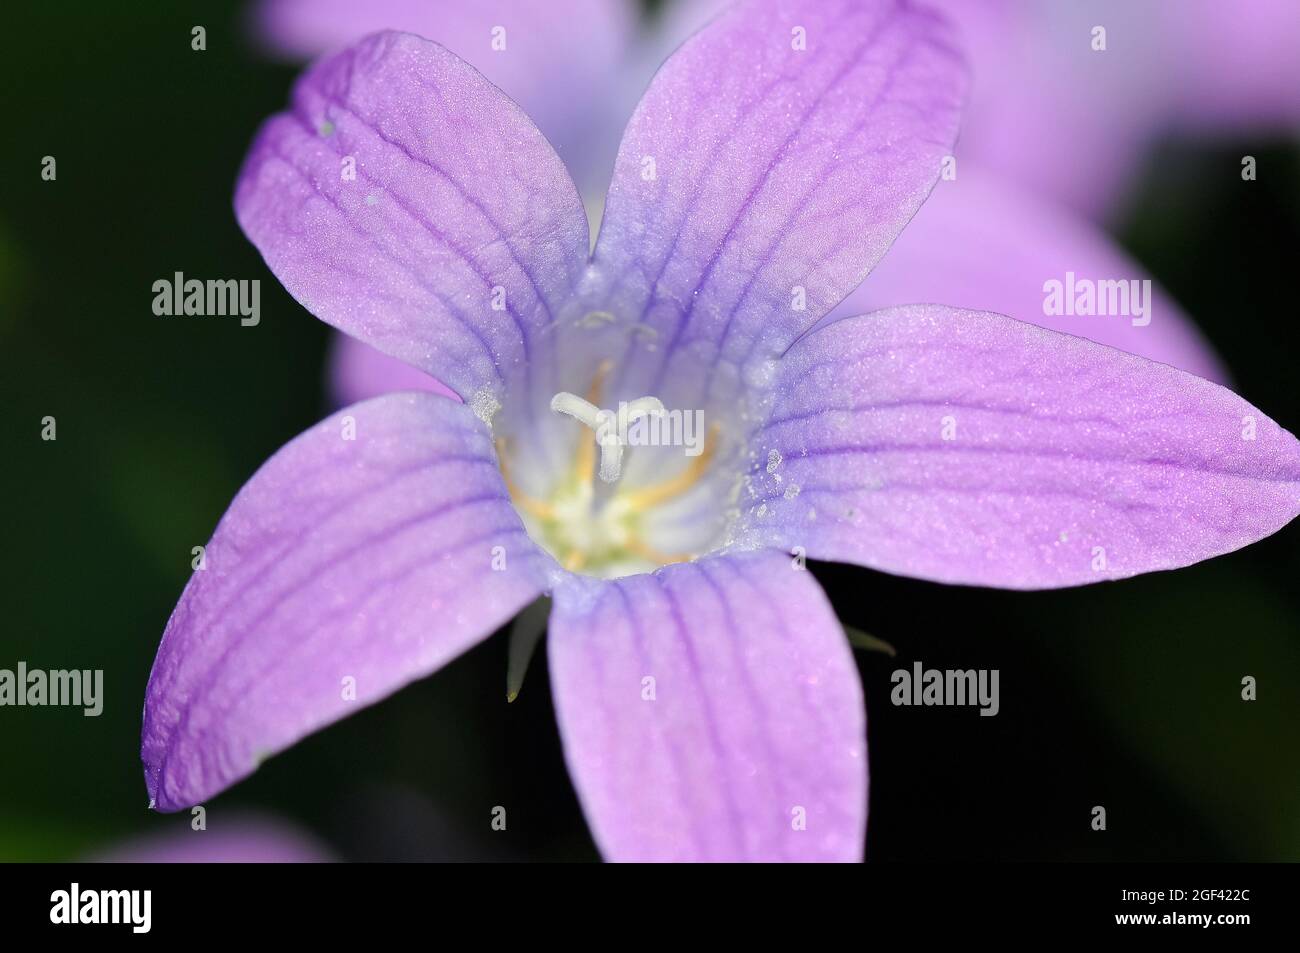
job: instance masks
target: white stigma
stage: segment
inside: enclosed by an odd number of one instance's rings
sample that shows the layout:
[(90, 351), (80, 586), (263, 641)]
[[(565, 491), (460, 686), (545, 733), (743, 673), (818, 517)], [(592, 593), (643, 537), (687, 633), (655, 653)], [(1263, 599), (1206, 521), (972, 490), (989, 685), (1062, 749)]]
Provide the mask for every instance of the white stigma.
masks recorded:
[(552, 410), (572, 417), (594, 431), (597, 444), (600, 449), (599, 476), (602, 481), (611, 484), (617, 482), (621, 474), (623, 451), (627, 441), (628, 428), (632, 422), (647, 416), (664, 414), (665, 409), (659, 398), (643, 397), (627, 402), (620, 402), (617, 412), (599, 408), (587, 400), (568, 392), (560, 392), (553, 397), (550, 405)]

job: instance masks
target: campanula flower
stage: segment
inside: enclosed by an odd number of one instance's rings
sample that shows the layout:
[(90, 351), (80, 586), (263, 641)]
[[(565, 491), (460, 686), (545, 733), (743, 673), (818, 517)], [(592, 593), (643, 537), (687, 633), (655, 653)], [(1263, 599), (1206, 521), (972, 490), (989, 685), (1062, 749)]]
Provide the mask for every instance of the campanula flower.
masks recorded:
[(1085, 584), (1182, 566), (1241, 547), (1286, 525), (1300, 508), (1300, 447), (1293, 436), (1226, 388), (1175, 368), (993, 313), (920, 303), (820, 324), (862, 281), (926, 199), (955, 140), (967, 71), (942, 18), (900, 0), (769, 0), (729, 10), (679, 49), (656, 75), (624, 133), (594, 251), (579, 194), (560, 159), (521, 109), (447, 48), (407, 33), (376, 33), (311, 68), (253, 143), (234, 196), (239, 223), (286, 288), (315, 316), (446, 383), (462, 401), (427, 393), (388, 394), (344, 409), (287, 444), (248, 481), (223, 518), (167, 626), (147, 691), (142, 753), (150, 798), (168, 811), (211, 797), (305, 735), (436, 670), (546, 593), (553, 599), (546, 646), (565, 757), (597, 844), (607, 859), (859, 860), (863, 851), (868, 773), (862, 691), (843, 631), (803, 559), (836, 560), (948, 583), (1031, 589)]

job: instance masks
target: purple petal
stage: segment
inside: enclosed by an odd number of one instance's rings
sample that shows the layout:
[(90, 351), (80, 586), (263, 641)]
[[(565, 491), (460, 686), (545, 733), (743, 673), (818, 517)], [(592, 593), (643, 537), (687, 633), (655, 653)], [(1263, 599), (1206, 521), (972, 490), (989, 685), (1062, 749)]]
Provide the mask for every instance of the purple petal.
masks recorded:
[(458, 399), (454, 393), (434, 378), (406, 363), (389, 356), (362, 342), (345, 334), (334, 333), (329, 356), (329, 396), (333, 406), (345, 406), (386, 394), (407, 391), (424, 391)]
[(761, 0), (733, 7), (686, 43), (660, 70), (630, 122), (620, 152), (594, 257), (611, 313), (655, 335), (653, 350), (668, 355), (693, 341), (739, 365), (758, 349), (776, 353), (856, 287), (926, 197), (954, 140), (965, 74), (942, 21), (928, 12), (891, 0)]
[(205, 568), (194, 573), (166, 627), (147, 690), (142, 749), (149, 795), (160, 810), (174, 810), (201, 801), (251, 773), (261, 761), (322, 727), (427, 675), (493, 631), (544, 588), (546, 559), (529, 539), (501, 481), (490, 433), (466, 406), (432, 394), (387, 396), (345, 409), (289, 443), (268, 461), (240, 491), (205, 549)]
[(1234, 393), (1201, 378), (1106, 347), (996, 315), (916, 305), (837, 322), (801, 340), (781, 362), (771, 420), (756, 434), (753, 446), (761, 465), (752, 480), (746, 530), (756, 542), (804, 549), (810, 558), (847, 562), (943, 582), (1030, 589), (1082, 584), (1186, 565), (1239, 548), (1279, 530), (1300, 511), (1300, 446), (1294, 437)]
[(548, 639), (554, 699), (568, 764), (598, 845), (607, 859), (619, 861), (859, 860), (863, 852), (867, 772), (863, 699), (855, 665), (839, 624), (815, 580), (784, 555), (769, 552), (727, 556), (667, 567), (658, 573), (557, 590)]
[[(375, 34), (309, 70), (295, 88), (292, 112), (270, 118), (259, 133), (241, 175), (234, 200), (240, 224), (286, 288), (319, 318), (439, 378), (464, 398), (484, 389), (499, 393), (505, 368), (528, 359), (532, 334), (551, 321), (586, 263), (588, 244), (586, 215), (563, 165), (526, 116), (470, 66), (440, 46), (408, 34)], [(355, 160), (355, 179), (347, 178), (351, 160)]]
[(1044, 283), (1054, 280), (1064, 283), (1069, 273), (1086, 280), (1150, 280), (1140, 266), (1122, 253), (1102, 231), (1076, 215), (964, 163), (955, 180), (942, 182), (864, 283), (824, 321), (925, 301), (1000, 313), (1047, 328), (1087, 338), (1226, 384), (1228, 375), (1203, 337), (1174, 301), (1154, 282), (1146, 316), (1086, 316), (1045, 314)]
[(624, 114), (614, 123), (609, 106), (613, 77), (628, 54), (638, 13), (631, 0), (410, 0), (264, 0), (257, 6), (255, 27), (262, 39), (281, 53), (307, 59), (341, 47), (377, 30), (404, 30), (440, 43), (474, 67), (524, 109), (559, 152), (579, 182), (587, 183), (599, 168), (607, 177)]

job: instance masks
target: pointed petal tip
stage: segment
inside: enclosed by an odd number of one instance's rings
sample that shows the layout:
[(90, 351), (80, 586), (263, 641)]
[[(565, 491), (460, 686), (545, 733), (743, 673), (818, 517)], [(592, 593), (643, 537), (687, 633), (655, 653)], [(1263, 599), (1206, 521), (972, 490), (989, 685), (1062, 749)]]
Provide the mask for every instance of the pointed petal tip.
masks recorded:
[[(262, 762), (305, 736), (435, 671), (535, 599), (544, 582), (543, 561), (509, 502), (487, 429), (468, 408), (436, 395), (411, 393), (384, 396), (344, 410), (289, 443), (267, 462), (238, 493), (206, 549), (207, 570), (194, 573), (168, 623), (147, 689), (141, 753), (149, 795), (159, 811), (175, 811), (200, 802), (250, 775)], [(492, 571), (493, 558), (505, 559), (506, 571)]]
[(784, 549), (803, 545), (808, 555), (946, 583), (1029, 590), (1088, 584), (1181, 567), (1234, 551), (1286, 527), (1300, 510), (1300, 442), (1234, 392), (1195, 375), (1085, 340), (993, 314), (920, 304), (845, 319), (805, 337), (783, 359), (778, 402), (757, 437), (757, 452), (774, 449), (786, 460), (784, 478), (803, 488), (792, 501), (766, 473), (754, 473), (755, 502), (746, 519), (755, 539)]

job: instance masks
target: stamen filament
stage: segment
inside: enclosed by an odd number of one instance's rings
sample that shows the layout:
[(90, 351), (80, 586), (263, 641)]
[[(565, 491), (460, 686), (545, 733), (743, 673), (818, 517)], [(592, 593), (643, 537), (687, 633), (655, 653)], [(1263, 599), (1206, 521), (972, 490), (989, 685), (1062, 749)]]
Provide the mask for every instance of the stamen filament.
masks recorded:
[[(573, 478), (578, 482), (590, 482), (595, 466), (596, 459), (594, 443), (580, 438), (575, 457)], [(604, 382), (613, 365), (613, 361), (605, 360), (598, 367), (587, 394), (587, 401), (594, 406), (599, 404), (603, 390)]]
[(646, 560), (659, 565), (687, 562), (694, 558), (690, 553), (666, 554), (637, 540), (629, 540), (624, 545), (628, 551)]
[(720, 429), (715, 422), (706, 437), (705, 446), (700, 454), (692, 459), (688, 467), (674, 477), (664, 482), (624, 494), (622, 499), (628, 507), (634, 510), (643, 510), (651, 508), (685, 493), (695, 486), (709, 466), (713, 455), (716, 451)]
[(498, 438), (495, 442), (500, 470), (508, 492), (516, 505), (527, 513), (540, 519), (554, 519), (556, 515), (553, 507), (548, 503), (528, 495), (513, 482), (508, 468), (507, 445), (505, 438)]

